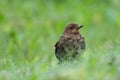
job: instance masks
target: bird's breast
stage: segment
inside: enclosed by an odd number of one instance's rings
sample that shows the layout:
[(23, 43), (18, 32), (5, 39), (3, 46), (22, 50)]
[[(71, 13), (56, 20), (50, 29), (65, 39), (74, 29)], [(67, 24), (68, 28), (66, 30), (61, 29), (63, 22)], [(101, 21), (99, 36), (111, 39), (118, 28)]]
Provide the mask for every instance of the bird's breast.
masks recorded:
[(65, 42), (64, 47), (66, 49), (70, 51), (72, 51), (76, 49), (76, 48), (80, 46), (80, 43), (79, 45), (78, 40), (67, 39)]

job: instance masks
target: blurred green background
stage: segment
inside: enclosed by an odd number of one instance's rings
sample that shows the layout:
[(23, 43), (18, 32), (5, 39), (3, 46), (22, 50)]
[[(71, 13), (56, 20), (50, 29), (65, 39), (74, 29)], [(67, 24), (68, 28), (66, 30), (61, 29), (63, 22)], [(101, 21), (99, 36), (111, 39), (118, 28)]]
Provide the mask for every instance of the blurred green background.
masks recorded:
[[(119, 74), (120, 72), (120, 29), (120, 0), (0, 0), (0, 80), (119, 80), (120, 78)], [(80, 61), (76, 63), (70, 63), (61, 65), (57, 65), (57, 60), (54, 54), (54, 45), (58, 40), (67, 24), (72, 23), (70, 22), (74, 22), (78, 24), (82, 24), (85, 26), (79, 32), (85, 37), (86, 45), (86, 50), (84, 54), (80, 56)]]

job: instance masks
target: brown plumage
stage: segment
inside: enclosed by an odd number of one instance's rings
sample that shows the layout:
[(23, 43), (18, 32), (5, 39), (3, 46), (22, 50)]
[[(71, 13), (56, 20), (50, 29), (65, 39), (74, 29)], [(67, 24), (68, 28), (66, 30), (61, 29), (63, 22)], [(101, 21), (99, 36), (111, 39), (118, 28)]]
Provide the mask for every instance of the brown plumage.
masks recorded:
[(84, 36), (83, 38), (79, 32), (79, 29), (83, 27), (83, 25), (78, 26), (80, 25), (73, 23), (70, 24), (68, 24), (65, 29), (62, 35), (59, 40), (55, 45), (55, 54), (57, 58), (59, 61), (59, 63), (63, 63), (61, 62), (69, 60), (74, 60), (75, 58), (78, 54), (79, 53), (80, 53), (82, 52), (80, 51), (85, 49), (85, 45)]

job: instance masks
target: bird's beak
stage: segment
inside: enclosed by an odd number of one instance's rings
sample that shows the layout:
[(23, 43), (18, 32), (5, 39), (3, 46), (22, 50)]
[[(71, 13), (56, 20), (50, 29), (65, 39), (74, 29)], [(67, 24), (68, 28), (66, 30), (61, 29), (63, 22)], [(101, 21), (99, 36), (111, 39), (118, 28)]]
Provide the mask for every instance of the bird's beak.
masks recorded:
[(78, 29), (82, 28), (83, 26), (84, 25), (80, 25), (79, 27), (78, 25)]

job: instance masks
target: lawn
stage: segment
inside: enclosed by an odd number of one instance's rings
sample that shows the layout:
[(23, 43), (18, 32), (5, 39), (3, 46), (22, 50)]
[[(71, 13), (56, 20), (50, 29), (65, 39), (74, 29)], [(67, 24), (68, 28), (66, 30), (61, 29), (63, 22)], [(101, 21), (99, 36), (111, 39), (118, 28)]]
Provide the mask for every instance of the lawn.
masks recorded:
[[(120, 7), (119, 5), (120, 1), (118, 0), (64, 0), (66, 1), (58, 0), (0, 0), (0, 80), (119, 80), (120, 78)], [(79, 60), (72, 63), (65, 63), (61, 65), (57, 65), (58, 61), (55, 56), (54, 50), (54, 46), (63, 32), (66, 25), (73, 22), (78, 24), (82, 24), (85, 26), (79, 31), (85, 38), (86, 44), (86, 48), (85, 53), (79, 56)]]

